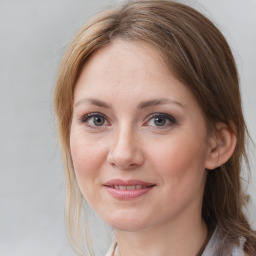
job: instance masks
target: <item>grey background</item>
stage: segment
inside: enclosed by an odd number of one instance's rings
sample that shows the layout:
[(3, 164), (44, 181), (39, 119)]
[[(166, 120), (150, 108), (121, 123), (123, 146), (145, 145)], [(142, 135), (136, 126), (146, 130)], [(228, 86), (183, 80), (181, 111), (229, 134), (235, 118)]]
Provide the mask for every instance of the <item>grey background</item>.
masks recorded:
[[(64, 221), (64, 182), (52, 106), (52, 94), (57, 71), (61, 58), (68, 43), (83, 24), (94, 14), (108, 5), (112, 1), (66, 0), (46, 0), (42, 1), (30, 0), (0, 0), (0, 256), (68, 256), (72, 256), (73, 252), (68, 244)], [(213, 20), (225, 35), (232, 48), (239, 68), (244, 108), (249, 130), (254, 141), (256, 141), (256, 35), (256, 0), (213, 0), (187, 1), (181, 1), (197, 8)], [(250, 156), (252, 171), (251, 183), (248, 190), (252, 197), (252, 202), (249, 208), (249, 216), (255, 228), (256, 214), (256, 169), (255, 150), (252, 147)], [(93, 227), (93, 234), (98, 256), (104, 255), (103, 251), (107, 248), (106, 234), (99, 220), (90, 218), (90, 222)]]

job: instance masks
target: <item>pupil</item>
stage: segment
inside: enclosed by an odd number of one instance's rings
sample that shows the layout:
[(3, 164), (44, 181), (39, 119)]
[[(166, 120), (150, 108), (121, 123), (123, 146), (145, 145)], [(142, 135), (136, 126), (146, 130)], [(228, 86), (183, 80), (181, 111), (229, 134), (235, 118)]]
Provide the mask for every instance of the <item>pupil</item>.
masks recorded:
[(104, 119), (101, 117), (94, 117), (94, 123), (96, 126), (100, 126), (104, 124)]
[(166, 119), (163, 117), (156, 117), (154, 121), (157, 126), (162, 126), (166, 123)]

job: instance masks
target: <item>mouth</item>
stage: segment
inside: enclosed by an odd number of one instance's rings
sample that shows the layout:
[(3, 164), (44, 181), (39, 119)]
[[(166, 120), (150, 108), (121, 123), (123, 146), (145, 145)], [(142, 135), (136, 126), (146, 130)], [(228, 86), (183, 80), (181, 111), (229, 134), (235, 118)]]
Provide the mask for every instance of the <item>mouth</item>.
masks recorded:
[(114, 179), (116, 180), (111, 180), (106, 183), (103, 185), (107, 190), (112, 197), (119, 199), (125, 199), (125, 200), (137, 198), (150, 191), (157, 184), (154, 184), (138, 180), (130, 180), (126, 181), (120, 180)]
[(109, 187), (120, 190), (135, 190), (148, 188), (154, 186), (154, 185), (147, 186), (137, 185), (131, 185), (127, 186), (121, 185), (113, 185), (111, 186), (107, 186)]

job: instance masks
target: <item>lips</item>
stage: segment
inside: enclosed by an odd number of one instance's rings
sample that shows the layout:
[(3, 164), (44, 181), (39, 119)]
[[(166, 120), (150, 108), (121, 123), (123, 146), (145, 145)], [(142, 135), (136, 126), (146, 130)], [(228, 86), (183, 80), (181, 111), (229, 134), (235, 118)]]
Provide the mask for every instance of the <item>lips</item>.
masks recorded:
[(116, 180), (111, 180), (105, 183), (104, 186), (111, 196), (118, 199), (133, 199), (143, 195), (144, 194), (150, 191), (155, 185), (156, 184), (146, 182), (139, 180), (130, 180), (126, 181), (118, 179), (114, 179)]
[(147, 186), (137, 185), (124, 186), (122, 185), (116, 185), (114, 186), (110, 186), (113, 188), (121, 190), (132, 190), (144, 188), (147, 188)]
[(155, 185), (155, 184), (147, 182), (146, 182), (139, 180), (129, 180), (125, 181), (120, 179), (114, 179), (109, 181), (103, 184), (106, 186), (111, 186), (109, 187), (118, 186), (140, 186), (147, 187)]

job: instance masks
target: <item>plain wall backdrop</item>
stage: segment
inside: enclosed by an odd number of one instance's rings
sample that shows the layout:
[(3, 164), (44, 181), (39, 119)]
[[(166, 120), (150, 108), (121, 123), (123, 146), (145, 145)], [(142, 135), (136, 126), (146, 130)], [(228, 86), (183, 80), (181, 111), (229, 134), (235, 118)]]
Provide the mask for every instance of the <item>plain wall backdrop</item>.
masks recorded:
[[(64, 179), (54, 119), (52, 99), (54, 85), (59, 64), (62, 56), (69, 42), (83, 24), (96, 13), (115, 1), (98, 0), (94, 1), (86, 0), (46, 0), (42, 1), (30, 0), (0, 0), (0, 256), (74, 256), (67, 239), (64, 220)], [(252, 138), (256, 143), (256, 14), (256, 0), (184, 0), (180, 2), (190, 4), (211, 18), (224, 34), (231, 46), (239, 69), (245, 115)], [(256, 170), (255, 149), (252, 148), (250, 157), (252, 173), (251, 182), (248, 191), (253, 199), (249, 209), (250, 218), (256, 229)], [(97, 225), (93, 230), (97, 256), (103, 255), (108, 245), (106, 238), (107, 234), (98, 219), (90, 218), (91, 226)]]

